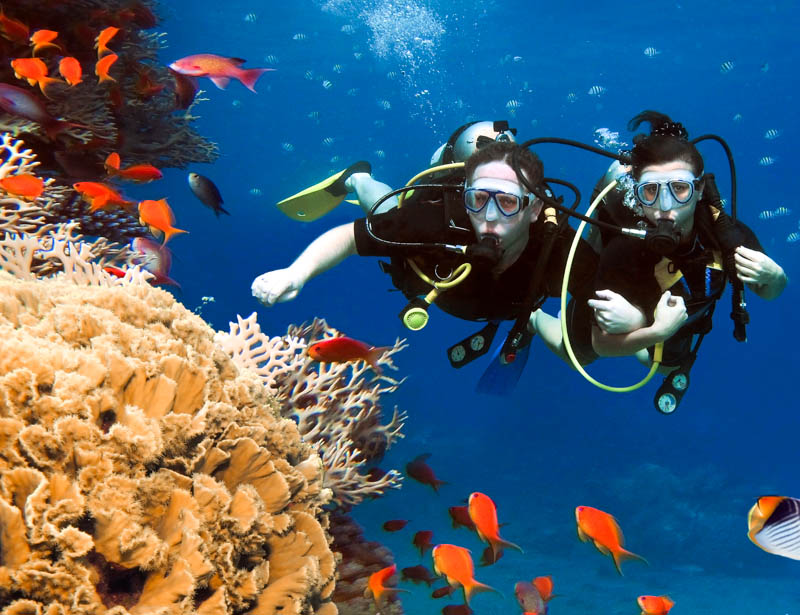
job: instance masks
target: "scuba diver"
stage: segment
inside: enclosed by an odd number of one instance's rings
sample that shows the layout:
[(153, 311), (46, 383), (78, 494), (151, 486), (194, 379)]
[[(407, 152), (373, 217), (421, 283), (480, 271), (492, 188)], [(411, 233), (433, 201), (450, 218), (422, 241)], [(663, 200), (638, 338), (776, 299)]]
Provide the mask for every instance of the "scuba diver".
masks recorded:
[[(487, 352), (501, 320), (515, 320), (514, 327), (489, 367), (510, 366), (514, 369), (488, 369), (478, 388), (488, 393), (503, 394), (516, 383), (526, 358), (531, 336), (527, 325), (532, 309), (560, 291), (565, 258), (575, 231), (557, 223), (551, 204), (557, 202), (543, 177), (543, 165), (534, 153), (513, 143), (506, 122), (485, 126), (463, 125), (442, 148), (438, 156), (448, 168), (432, 167), (439, 183), (419, 184), (386, 193), (371, 205), (370, 216), (331, 229), (312, 242), (289, 267), (260, 275), (252, 282), (252, 295), (266, 306), (293, 299), (310, 279), (331, 268), (351, 254), (391, 257), (391, 263), (381, 263), (383, 269), (410, 301), (400, 316), (411, 330), (421, 329), (428, 321), (427, 308), (434, 303), (444, 311), (461, 319), (490, 322), (480, 332), (452, 346), (447, 353), (452, 365), (459, 368)], [(586, 242), (580, 240), (570, 291), (589, 288), (595, 272), (598, 257)], [(380, 214), (373, 213), (399, 194), (397, 205)], [(464, 164), (457, 160), (467, 154)]]
[[(582, 365), (599, 356), (635, 356), (646, 365), (653, 362), (654, 346), (663, 342), (659, 371), (668, 375), (654, 402), (663, 413), (673, 412), (688, 387), (688, 372), (694, 362), (703, 336), (711, 330), (714, 305), (723, 293), (727, 277), (733, 287), (734, 336), (741, 342), (745, 340), (744, 327), (748, 320), (743, 293), (744, 285), (764, 299), (774, 299), (782, 293), (788, 280), (782, 268), (766, 254), (752, 230), (725, 212), (712, 173), (704, 173), (704, 162), (694, 143), (705, 138), (720, 138), (710, 135), (690, 141), (683, 125), (656, 111), (644, 111), (632, 119), (627, 127), (634, 132), (642, 122), (650, 122), (651, 132), (635, 136), (629, 167), (614, 163), (595, 191), (596, 195), (614, 178), (618, 183), (603, 199), (598, 219), (620, 226), (647, 228), (648, 240), (602, 231), (594, 237), (600, 244), (600, 260), (593, 285), (594, 297), (582, 305), (575, 302), (567, 312), (566, 323), (570, 344)], [(563, 358), (565, 353), (560, 320), (538, 310), (531, 318), (531, 325), (550, 348)], [(735, 217), (735, 190), (732, 196)]]

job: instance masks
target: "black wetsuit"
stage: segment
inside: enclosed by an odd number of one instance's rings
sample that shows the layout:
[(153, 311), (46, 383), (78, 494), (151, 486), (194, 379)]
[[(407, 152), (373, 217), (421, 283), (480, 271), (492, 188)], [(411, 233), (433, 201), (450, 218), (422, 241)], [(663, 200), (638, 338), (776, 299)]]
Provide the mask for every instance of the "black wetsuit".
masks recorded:
[[(662, 257), (647, 249), (644, 242), (639, 239), (612, 234), (605, 237), (593, 290), (613, 290), (642, 310), (648, 320), (648, 325), (653, 323), (655, 309), (663, 293), (668, 290), (674, 295), (683, 297), (689, 317), (680, 330), (665, 342), (662, 364), (666, 366), (677, 366), (690, 354), (693, 335), (710, 331), (714, 303), (724, 291), (725, 277), (722, 270), (722, 256), (714, 240), (706, 230), (698, 229), (692, 242), (680, 248), (668, 258)], [(584, 358), (596, 358), (591, 341), (591, 325), (596, 324), (591, 310), (585, 305), (576, 306), (575, 312), (570, 315), (571, 339)], [(763, 252), (763, 248), (752, 230), (740, 221), (734, 225), (735, 244)], [(628, 209), (623, 224), (632, 226), (632, 215)], [(606, 217), (618, 222), (619, 216), (606, 212)]]
[[(543, 226), (543, 215), (530, 228), (530, 239), (522, 254), (510, 267), (495, 277), (489, 269), (474, 266), (469, 276), (460, 284), (441, 293), (434, 303), (447, 313), (465, 320), (511, 320), (518, 316), (532, 279), (539, 256)], [(414, 199), (398, 208), (371, 218), (373, 232), (377, 237), (397, 242), (444, 243), (464, 245), (475, 242), (475, 235), (458, 192), (447, 206), (441, 196), (430, 191), (422, 198)], [(434, 279), (445, 277), (464, 260), (464, 256), (426, 248), (387, 245), (373, 239), (367, 231), (365, 218), (355, 221), (355, 240), (358, 254), (364, 256), (392, 256), (391, 266), (386, 268), (392, 276), (393, 284), (410, 299), (428, 294), (432, 287), (417, 276), (408, 265), (407, 259), (412, 258), (428, 276)], [(555, 241), (544, 276), (542, 296), (559, 296), (566, 257), (574, 234), (572, 228), (566, 228)], [(581, 242), (577, 251), (570, 280), (570, 293), (583, 295), (590, 290), (597, 266), (597, 256), (585, 242)]]

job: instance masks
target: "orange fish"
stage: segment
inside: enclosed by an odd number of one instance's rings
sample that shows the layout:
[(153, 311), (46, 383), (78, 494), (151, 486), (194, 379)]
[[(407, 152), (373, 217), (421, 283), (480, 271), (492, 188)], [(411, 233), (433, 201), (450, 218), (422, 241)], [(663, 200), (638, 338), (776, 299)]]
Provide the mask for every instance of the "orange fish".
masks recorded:
[(654, 596), (644, 595), (638, 597), (637, 601), (639, 606), (642, 610), (642, 615), (666, 615), (675, 603), (667, 596)]
[(575, 511), (577, 523), (578, 537), (585, 542), (591, 540), (601, 553), (611, 556), (618, 572), (622, 575), (620, 565), (623, 560), (636, 559), (648, 563), (645, 559), (623, 548), (624, 538), (621, 530), (613, 516), (595, 508), (584, 506), (578, 506)]
[(95, 182), (79, 182), (72, 185), (73, 187), (90, 205), (90, 211), (93, 212), (111, 205), (119, 205), (125, 209), (135, 204), (126, 200), (116, 191), (112, 188), (104, 184)]
[(439, 544), (434, 547), (432, 553), (434, 565), (434, 570), (437, 574), (445, 576), (448, 582), (452, 586), (460, 585), (464, 589), (465, 601), (468, 605), (473, 593), (487, 591), (498, 591), (493, 588), (474, 580), (474, 567), (472, 559), (468, 550), (462, 547), (450, 544)]
[(10, 195), (20, 197), (27, 200), (34, 200), (40, 196), (44, 189), (44, 183), (42, 179), (29, 174), (20, 174), (8, 176), (0, 180), (0, 187)]
[(109, 26), (102, 30), (96, 38), (96, 42), (95, 46), (98, 54), (98, 60), (107, 54), (112, 53), (112, 50), (107, 47), (108, 42), (119, 32), (119, 28)]
[(522, 552), (522, 548), (511, 542), (502, 539), (499, 535), (499, 526), (497, 516), (496, 506), (489, 496), (479, 492), (475, 492), (470, 495), (468, 505), (468, 510), (470, 518), (476, 527), (476, 531), (481, 540), (488, 543), (491, 547), (494, 561), (498, 559), (498, 550), (504, 547), (514, 548)]
[(79, 61), (73, 57), (63, 57), (59, 63), (59, 72), (61, 75), (70, 86), (74, 86), (82, 82), (82, 69)]
[(43, 49), (57, 49), (61, 52), (61, 46), (53, 42), (58, 37), (58, 32), (44, 29), (40, 29), (35, 31), (30, 37), (30, 41), (33, 47), (32, 54), (34, 56)]
[(382, 372), (377, 361), (390, 347), (375, 347), (354, 339), (344, 336), (319, 341), (309, 345), (306, 352), (314, 360), (322, 362), (331, 362), (335, 363), (365, 360), (379, 376)]
[(117, 54), (113, 53), (109, 53), (97, 61), (95, 68), (95, 75), (99, 77), (98, 84), (107, 81), (117, 81), (109, 75), (109, 71), (112, 64), (116, 62), (118, 58)]
[(143, 183), (163, 178), (163, 175), (160, 170), (153, 166), (148, 164), (133, 165), (122, 169), (120, 155), (113, 151), (106, 159), (104, 164), (108, 174), (119, 178)]
[(209, 77), (214, 84), (220, 89), (225, 89), (231, 78), (238, 80), (254, 93), (254, 86), (256, 82), (263, 73), (275, 69), (262, 68), (244, 69), (240, 67), (246, 60), (239, 58), (232, 58), (209, 54), (198, 54), (182, 58), (170, 64), (169, 68), (178, 73), (191, 77)]
[(364, 591), (364, 597), (368, 597), (372, 596), (377, 607), (380, 608), (381, 602), (388, 592), (407, 591), (392, 587), (387, 587), (386, 582), (396, 573), (397, 565), (391, 565), (371, 574), (368, 580), (367, 586)]
[(543, 600), (547, 602), (556, 596), (553, 593), (553, 582), (551, 576), (540, 576), (535, 578), (532, 582), (539, 592)]
[(5, 38), (13, 42), (22, 42), (27, 40), (29, 35), (29, 27), (22, 22), (5, 15), (4, 11), (0, 7), (0, 34)]
[(47, 97), (46, 87), (55, 83), (62, 83), (59, 79), (48, 77), (48, 69), (46, 64), (39, 58), (19, 58), (11, 61), (11, 65), (17, 78), (26, 80), (31, 85), (38, 85), (42, 93)]
[(174, 220), (174, 216), (165, 198), (159, 200), (144, 200), (139, 203), (139, 220), (140, 224), (150, 227), (151, 232), (158, 231), (164, 234), (164, 239), (162, 245), (165, 245), (173, 235), (180, 233), (187, 233), (188, 231), (173, 227)]

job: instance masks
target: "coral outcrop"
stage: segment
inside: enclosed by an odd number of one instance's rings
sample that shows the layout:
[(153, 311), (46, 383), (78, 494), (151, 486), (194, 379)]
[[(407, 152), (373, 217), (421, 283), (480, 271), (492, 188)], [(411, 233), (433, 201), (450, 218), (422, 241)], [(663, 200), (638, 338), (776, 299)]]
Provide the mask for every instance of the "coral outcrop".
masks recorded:
[[(374, 375), (366, 362), (316, 364), (305, 352), (308, 343), (342, 335), (320, 318), (307, 326), (290, 327), (287, 335), (270, 338), (262, 333), (254, 313), (246, 319), (238, 317), (237, 323), (230, 323), (230, 332), (217, 334), (217, 342), (230, 354), (237, 365), (256, 374), (278, 402), (281, 415), (295, 419), (304, 441), (315, 444), (319, 448), (325, 468), (324, 485), (333, 491), (334, 502), (347, 508), (357, 504), (367, 497), (380, 497), (387, 489), (401, 487), (402, 475), (399, 471), (371, 472), (366, 468), (370, 463), (379, 461), (385, 452), (401, 435), (405, 414), (395, 409), (388, 423), (382, 424), (381, 396), (395, 390), (400, 382), (385, 375)], [(396, 370), (391, 356), (406, 347), (405, 340), (397, 339), (392, 347), (379, 358), (378, 364), (381, 368)]]
[(321, 459), (311, 446), (302, 442), (295, 422), (278, 416), (279, 407), (256, 375), (240, 371), (213, 340), (213, 331), (166, 293), (138, 282), (119, 286), (78, 285), (66, 279), (20, 280), (0, 272), (0, 494), (0, 606), (4, 613), (148, 614), (197, 613), (336, 613), (331, 597), (335, 582), (335, 561), (326, 537), (324, 507), (331, 495), (322, 485)]

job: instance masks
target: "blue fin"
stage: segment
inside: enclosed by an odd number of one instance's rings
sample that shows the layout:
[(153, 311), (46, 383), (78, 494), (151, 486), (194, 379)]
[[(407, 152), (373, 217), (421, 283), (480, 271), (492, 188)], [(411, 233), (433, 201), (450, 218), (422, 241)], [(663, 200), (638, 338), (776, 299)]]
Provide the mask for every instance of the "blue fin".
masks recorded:
[(517, 352), (516, 360), (509, 364), (500, 363), (499, 355), (504, 345), (502, 341), (492, 354), (488, 366), (477, 383), (476, 391), (480, 393), (498, 396), (506, 396), (511, 394), (520, 378), (528, 359), (531, 343), (527, 344)]

